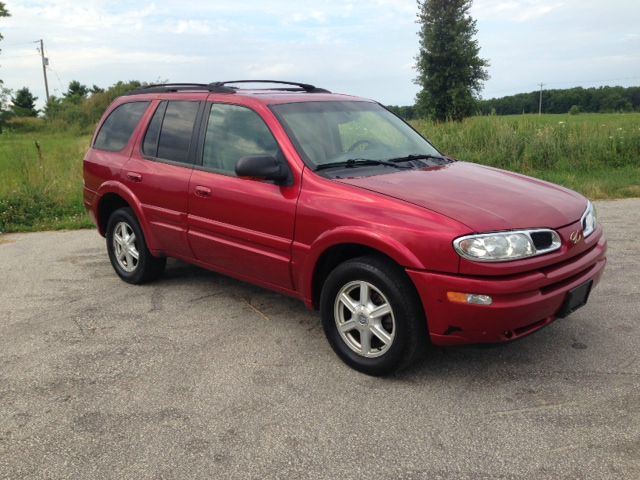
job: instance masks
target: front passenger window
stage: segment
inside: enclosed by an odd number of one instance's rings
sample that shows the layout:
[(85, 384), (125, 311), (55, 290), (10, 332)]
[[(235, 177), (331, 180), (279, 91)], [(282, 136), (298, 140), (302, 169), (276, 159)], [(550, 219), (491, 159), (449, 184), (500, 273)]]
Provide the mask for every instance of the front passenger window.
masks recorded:
[(205, 138), (203, 153), (203, 166), (210, 170), (227, 175), (235, 176), (235, 166), (238, 160), (246, 156), (265, 155), (277, 156), (279, 152), (278, 144), (269, 129), (257, 113), (245, 107), (223, 104), (214, 104), (211, 108)]

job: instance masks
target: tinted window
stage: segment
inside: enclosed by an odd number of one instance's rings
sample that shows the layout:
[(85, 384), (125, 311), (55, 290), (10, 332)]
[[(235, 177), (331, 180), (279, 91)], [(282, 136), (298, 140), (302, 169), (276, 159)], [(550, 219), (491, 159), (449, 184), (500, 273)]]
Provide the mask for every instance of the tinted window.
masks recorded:
[(187, 162), (190, 143), (194, 124), (199, 105), (199, 102), (177, 101), (170, 101), (167, 105), (162, 125), (158, 144), (157, 157), (164, 159), (183, 163)]
[(157, 108), (146, 132), (143, 144), (143, 153), (153, 157), (157, 157), (158, 141), (161, 127), (167, 103), (166, 101), (159, 103), (158, 109)]
[(114, 110), (110, 114), (103, 124), (98, 134), (94, 143), (94, 148), (102, 150), (113, 151), (120, 151), (127, 145), (140, 119), (148, 107), (149, 102), (131, 102), (119, 106)]
[(238, 106), (221, 104), (214, 104), (211, 109), (205, 139), (203, 154), (203, 166), (218, 172), (235, 176), (235, 165), (240, 158), (252, 155), (269, 155), (276, 156), (279, 151), (277, 143), (267, 126), (257, 113), (247, 108)]

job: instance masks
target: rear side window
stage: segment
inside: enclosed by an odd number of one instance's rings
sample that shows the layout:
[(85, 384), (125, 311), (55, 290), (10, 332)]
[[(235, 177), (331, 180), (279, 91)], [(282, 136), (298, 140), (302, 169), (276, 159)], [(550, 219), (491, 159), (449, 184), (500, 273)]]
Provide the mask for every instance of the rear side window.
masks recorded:
[(189, 101), (169, 101), (166, 106), (163, 119), (161, 125), (157, 147), (156, 158), (182, 163), (187, 163), (189, 150), (195, 121), (199, 106), (199, 102)]
[(149, 125), (143, 142), (143, 153), (148, 156), (157, 157), (158, 143), (161, 128), (167, 104), (168, 102), (164, 101), (159, 104)]
[(138, 123), (148, 107), (150, 102), (133, 102), (120, 105), (112, 111), (102, 125), (94, 143), (93, 147), (97, 149), (116, 152), (122, 150), (128, 143)]

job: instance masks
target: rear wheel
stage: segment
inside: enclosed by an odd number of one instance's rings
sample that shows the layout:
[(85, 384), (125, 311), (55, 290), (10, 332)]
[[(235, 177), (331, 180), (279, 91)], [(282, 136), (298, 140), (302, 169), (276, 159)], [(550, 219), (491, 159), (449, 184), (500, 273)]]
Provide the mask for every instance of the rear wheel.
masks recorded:
[(108, 254), (112, 265), (117, 274), (126, 282), (134, 284), (140, 284), (154, 280), (161, 276), (164, 270), (166, 262), (166, 257), (154, 257), (147, 248), (142, 230), (136, 217), (130, 208), (122, 208), (113, 212), (108, 221), (106, 236)]
[(389, 373), (412, 362), (423, 352), (428, 340), (425, 315), (414, 287), (401, 267), (386, 259), (373, 256), (365, 256), (343, 262), (330, 273), (323, 287), (320, 302), (323, 327), (328, 340), (334, 350), (343, 361), (353, 368), (369, 375), (381, 375)]

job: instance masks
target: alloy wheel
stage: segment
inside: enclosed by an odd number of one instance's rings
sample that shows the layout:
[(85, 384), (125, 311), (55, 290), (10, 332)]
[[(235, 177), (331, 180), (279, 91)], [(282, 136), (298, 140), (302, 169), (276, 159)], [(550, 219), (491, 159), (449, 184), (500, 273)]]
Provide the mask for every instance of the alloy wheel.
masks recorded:
[(131, 226), (125, 222), (120, 222), (116, 224), (113, 235), (113, 245), (115, 257), (118, 264), (125, 272), (130, 273), (136, 269), (139, 263), (139, 252), (136, 241), (136, 236)]
[(396, 331), (394, 314), (391, 305), (385, 295), (371, 283), (359, 280), (350, 282), (342, 287), (336, 297), (334, 305), (334, 316), (337, 328), (341, 338), (351, 350), (361, 356), (368, 358), (374, 358), (385, 354), (393, 343)]

